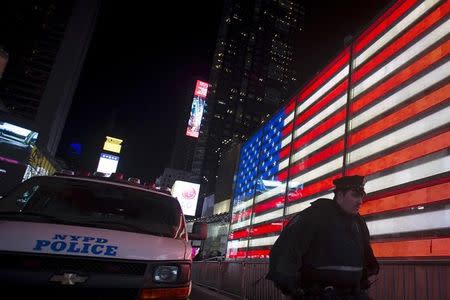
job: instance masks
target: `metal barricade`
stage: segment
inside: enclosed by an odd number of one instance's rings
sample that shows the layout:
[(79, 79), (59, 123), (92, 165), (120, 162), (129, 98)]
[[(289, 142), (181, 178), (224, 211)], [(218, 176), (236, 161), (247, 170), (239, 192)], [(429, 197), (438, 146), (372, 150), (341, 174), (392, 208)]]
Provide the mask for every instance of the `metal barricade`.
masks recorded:
[[(420, 299), (437, 300), (450, 299), (450, 260), (445, 260), (389, 261), (380, 261), (380, 272), (368, 292), (372, 300), (399, 299)], [(268, 261), (227, 261), (209, 262), (193, 262), (192, 274), (193, 282), (211, 288), (239, 299), (260, 300), (274, 300), (289, 299), (280, 293), (270, 281), (264, 279), (268, 266)]]

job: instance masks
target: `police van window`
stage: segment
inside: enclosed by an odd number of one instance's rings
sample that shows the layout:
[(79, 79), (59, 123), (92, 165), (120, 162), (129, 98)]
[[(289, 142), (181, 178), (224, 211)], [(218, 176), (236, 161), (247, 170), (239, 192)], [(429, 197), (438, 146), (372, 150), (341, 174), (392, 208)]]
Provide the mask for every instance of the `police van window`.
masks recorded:
[(38, 185), (34, 185), (29, 189), (24, 192), (20, 198), (19, 196), (16, 202), (16, 203), (19, 209), (22, 210), (26, 204), (27, 204), (30, 199), (39, 188), (39, 186)]
[[(182, 221), (182, 212), (177, 200), (169, 196), (125, 186), (121, 186), (100, 182), (52, 177), (42, 177), (29, 180), (34, 184), (23, 184), (16, 192), (6, 196), (7, 199), (0, 200), (0, 202), (19, 202), (23, 204), (18, 210), (56, 217), (54, 222), (66, 221), (69, 225), (74, 223), (84, 226), (92, 226), (111, 229), (155, 234), (160, 236), (177, 237)], [(0, 210), (9, 209), (4, 207), (0, 203)], [(47, 218), (42, 220), (48, 222)]]
[(21, 211), (31, 198), (34, 194), (39, 188), (39, 184), (36, 184), (34, 180), (30, 180), (21, 184), (20, 186), (10, 191), (10, 192), (0, 199), (0, 211)]

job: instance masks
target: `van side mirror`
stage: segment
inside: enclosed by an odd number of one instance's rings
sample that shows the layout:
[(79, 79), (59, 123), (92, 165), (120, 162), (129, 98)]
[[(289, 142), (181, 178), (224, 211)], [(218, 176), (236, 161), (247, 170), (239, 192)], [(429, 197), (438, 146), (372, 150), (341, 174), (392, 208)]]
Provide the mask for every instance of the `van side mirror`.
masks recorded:
[(205, 240), (207, 237), (208, 228), (207, 223), (194, 222), (192, 229), (192, 232), (188, 234), (188, 239), (191, 240)]

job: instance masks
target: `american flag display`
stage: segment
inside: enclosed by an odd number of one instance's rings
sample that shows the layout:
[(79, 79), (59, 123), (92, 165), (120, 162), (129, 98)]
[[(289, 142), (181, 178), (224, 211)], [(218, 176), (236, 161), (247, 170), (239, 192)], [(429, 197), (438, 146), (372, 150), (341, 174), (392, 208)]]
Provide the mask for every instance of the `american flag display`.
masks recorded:
[(248, 141), (241, 150), (240, 165), (236, 178), (235, 190), (227, 253), (228, 258), (266, 258), (285, 223), (293, 214), (306, 208), (319, 197), (332, 198), (332, 180), (346, 174), (358, 174), (367, 176), (366, 190), (368, 194), (360, 210), (367, 222), (376, 256), (389, 258), (404, 257), (441, 257), (450, 255), (450, 116), (449, 7), (449, 1), (413, 1), (405, 0), (396, 2), (390, 7), (317, 75), (310, 81)]

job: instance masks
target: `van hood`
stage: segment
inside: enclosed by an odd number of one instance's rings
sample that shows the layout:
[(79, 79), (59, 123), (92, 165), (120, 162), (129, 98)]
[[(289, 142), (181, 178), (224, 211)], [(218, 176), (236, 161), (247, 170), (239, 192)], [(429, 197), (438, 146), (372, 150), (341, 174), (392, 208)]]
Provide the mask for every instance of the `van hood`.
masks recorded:
[(0, 221), (0, 251), (53, 254), (58, 255), (67, 255), (138, 260), (182, 260), (191, 259), (191, 247), (187, 241), (174, 239), (146, 234), (107, 229), (49, 223), (6, 221)]

